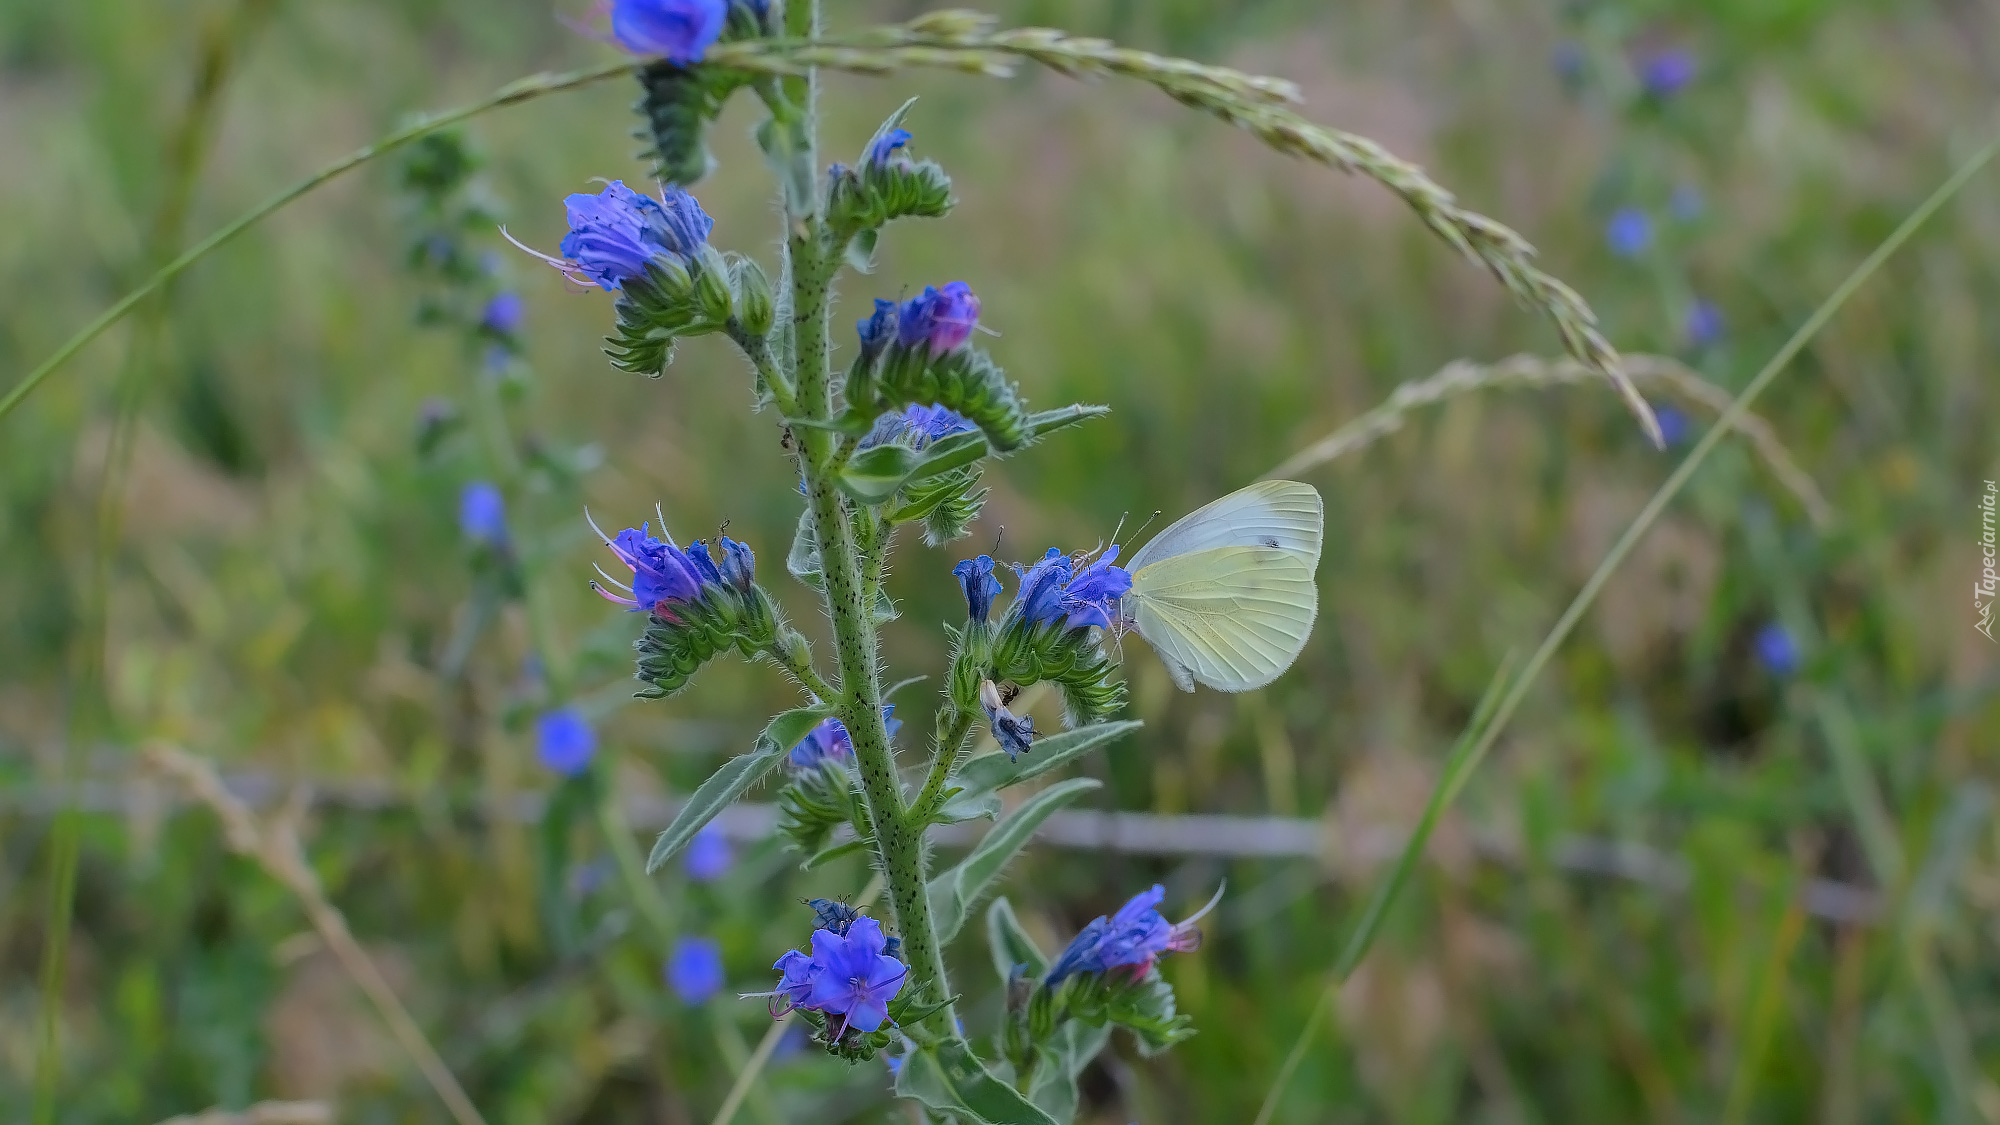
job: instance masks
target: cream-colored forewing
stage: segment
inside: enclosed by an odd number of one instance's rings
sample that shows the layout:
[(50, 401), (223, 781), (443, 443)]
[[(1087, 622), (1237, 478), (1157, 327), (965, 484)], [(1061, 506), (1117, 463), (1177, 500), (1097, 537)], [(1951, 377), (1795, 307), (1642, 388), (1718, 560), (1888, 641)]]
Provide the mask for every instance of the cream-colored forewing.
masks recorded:
[(1134, 571), (1132, 590), (1126, 595), (1124, 607), (1141, 636), (1153, 646), (1183, 690), (1192, 690), (1192, 680), (1222, 691), (1237, 692), (1265, 686), (1290, 667), (1304, 647), (1317, 613), (1317, 595), (1313, 569), (1298, 552), (1263, 547), (1223, 546), (1167, 558)]
[(1302, 555), (1309, 571), (1316, 571), (1321, 552), (1324, 527), (1324, 505), (1317, 491), (1308, 485), (1290, 481), (1262, 481), (1218, 499), (1175, 522), (1139, 550), (1126, 568), (1135, 571), (1169, 558), (1225, 546), (1260, 547), (1290, 551)]

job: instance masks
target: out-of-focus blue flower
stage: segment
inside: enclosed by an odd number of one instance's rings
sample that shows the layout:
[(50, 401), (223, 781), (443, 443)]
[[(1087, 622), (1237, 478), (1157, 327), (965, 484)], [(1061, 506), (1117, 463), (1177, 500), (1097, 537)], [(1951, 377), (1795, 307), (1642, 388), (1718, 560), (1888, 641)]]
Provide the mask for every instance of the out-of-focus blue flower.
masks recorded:
[(1721, 310), (1713, 303), (1705, 299), (1697, 299), (1690, 305), (1685, 318), (1684, 333), (1690, 346), (1697, 348), (1707, 347), (1721, 338), (1725, 327)]
[(1551, 54), (1551, 65), (1557, 76), (1567, 82), (1573, 82), (1581, 78), (1586, 60), (1585, 51), (1580, 43), (1572, 40), (1559, 43)]
[(857, 448), (863, 450), (901, 440), (920, 451), (933, 441), (953, 433), (970, 431), (977, 428), (972, 421), (941, 405), (913, 404), (898, 412), (892, 412), (879, 417), (868, 434), (864, 436)]
[[(838, 719), (828, 718), (817, 725), (791, 750), (789, 758), (793, 766), (802, 769), (816, 769), (825, 761), (845, 762), (852, 758), (853, 750), (850, 732)], [(892, 741), (903, 722), (893, 718), (894, 704), (883, 706), (885, 730)]]
[(504, 497), (498, 487), (488, 481), (472, 481), (464, 485), (460, 493), (459, 520), (462, 533), (472, 542), (492, 546), (500, 546), (508, 540)]
[(1685, 414), (1673, 406), (1663, 404), (1655, 408), (1655, 413), (1665, 444), (1669, 447), (1679, 446), (1688, 436), (1691, 429), (1690, 421)]
[(1642, 60), (1639, 67), (1641, 82), (1648, 93), (1657, 98), (1671, 97), (1689, 84), (1697, 73), (1697, 63), (1692, 53), (1682, 48), (1667, 48), (1650, 53)]
[(879, 169), (887, 165), (894, 154), (908, 144), (913, 136), (908, 130), (897, 128), (883, 133), (872, 140), (863, 155), (863, 163), (871, 167)]
[(1034, 736), (1032, 716), (1016, 715), (1006, 707), (997, 687), (991, 680), (982, 680), (979, 689), (981, 706), (987, 717), (990, 729), (997, 744), (1013, 761), (1031, 749)]
[(712, 822), (697, 833), (688, 846), (683, 859), (683, 868), (689, 878), (700, 883), (712, 882), (722, 877), (732, 866), (734, 857), (733, 848), (719, 826)]
[(1605, 233), (1607, 243), (1612, 251), (1620, 256), (1630, 258), (1640, 256), (1650, 247), (1652, 239), (1652, 225), (1650, 217), (1640, 208), (1627, 205), (1614, 213), (1607, 224)]
[(725, 970), (720, 945), (711, 938), (691, 936), (679, 938), (664, 967), (665, 980), (684, 1004), (697, 1005), (703, 1003), (722, 990), (725, 983)]
[(874, 301), (874, 312), (868, 317), (856, 322), (864, 363), (873, 361), (897, 335), (898, 306), (896, 302), (879, 298)]
[(1706, 202), (1700, 190), (1691, 184), (1681, 184), (1676, 187), (1670, 197), (1669, 208), (1672, 215), (1681, 222), (1691, 222), (1701, 217), (1706, 210)]
[(582, 714), (573, 707), (562, 707), (541, 714), (536, 723), (537, 753), (541, 765), (553, 772), (566, 777), (577, 777), (589, 766), (596, 748), (596, 740), (594, 732)]
[(1800, 660), (1799, 648), (1791, 634), (1779, 622), (1771, 622), (1759, 629), (1753, 640), (1753, 649), (1760, 664), (1774, 676), (1784, 677), (1789, 676), (1797, 670)]
[(502, 335), (510, 336), (518, 332), (524, 316), (525, 304), (520, 295), (510, 291), (503, 291), (494, 295), (487, 303), (482, 313), (481, 326), (487, 330)]
[(938, 356), (962, 346), (969, 338), (976, 327), (980, 310), (980, 301), (965, 282), (955, 281), (940, 288), (927, 286), (924, 293), (904, 303), (898, 313), (898, 340), (905, 348), (927, 343), (931, 354)]
[(729, 5), (727, 0), (611, 0), (611, 26), (613, 38), (623, 47), (637, 54), (663, 56), (673, 63), (684, 65), (698, 60), (720, 35), (725, 25)]
[(1101, 916), (1086, 925), (1061, 953), (1044, 980), (1051, 987), (1071, 975), (1081, 973), (1101, 973), (1123, 968), (1135, 977), (1143, 975), (1166, 952), (1188, 952), (1200, 947), (1201, 933), (1194, 925), (1214, 904), (1216, 900), (1179, 924), (1169, 924), (1156, 909), (1164, 898), (1164, 888), (1157, 884), (1128, 901), (1118, 912), (1108, 918)]
[(645, 274), (648, 263), (662, 254), (684, 262), (700, 253), (714, 224), (693, 196), (673, 186), (665, 187), (660, 201), (637, 192), (618, 181), (610, 181), (599, 193), (575, 193), (564, 199), (570, 230), (560, 245), (560, 259), (521, 247), (559, 269), (574, 281), (613, 290)]
[(954, 565), (953, 574), (959, 579), (968, 607), (968, 616), (973, 621), (983, 623), (987, 621), (993, 598), (1004, 590), (1001, 581), (993, 575), (994, 561), (990, 556), (982, 554), (975, 559), (964, 560)]
[(887, 1004), (900, 990), (908, 974), (908, 966), (884, 953), (885, 938), (876, 920), (864, 916), (856, 920), (844, 937), (823, 929), (812, 935), (812, 961), (820, 970), (812, 976), (808, 1001), (803, 1006), (843, 1017), (835, 1037), (845, 1034), (850, 1027), (865, 1033), (877, 1030), (887, 1019)]
[[(614, 555), (632, 571), (633, 578), (627, 597), (593, 580), (592, 588), (602, 596), (633, 611), (661, 611), (664, 603), (700, 601), (704, 579), (721, 582), (721, 573), (704, 544), (698, 541), (684, 551), (669, 538), (659, 539), (648, 534), (650, 523), (642, 523), (640, 529), (624, 528), (614, 539), (597, 532)], [(600, 575), (618, 589), (628, 588), (599, 569)]]

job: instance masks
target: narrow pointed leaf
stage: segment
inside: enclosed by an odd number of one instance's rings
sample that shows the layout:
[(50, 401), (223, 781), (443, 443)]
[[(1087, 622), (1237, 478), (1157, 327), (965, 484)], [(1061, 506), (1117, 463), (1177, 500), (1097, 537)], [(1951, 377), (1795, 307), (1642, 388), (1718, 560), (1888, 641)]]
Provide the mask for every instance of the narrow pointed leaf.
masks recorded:
[(911, 482), (922, 480), (975, 463), (988, 454), (988, 443), (983, 433), (976, 429), (947, 435), (934, 441), (922, 451), (922, 458), (909, 474), (907, 480)]
[(1048, 960), (1021, 924), (1005, 896), (995, 898), (988, 908), (986, 918), (989, 946), (998, 977), (1003, 984), (1011, 978), (1014, 965), (1025, 965), (1029, 978), (1041, 978), (1048, 970)]
[(919, 454), (907, 446), (893, 443), (875, 447), (856, 454), (838, 476), (837, 483), (841, 490), (858, 502), (869, 505), (881, 504), (891, 498), (918, 463)]
[(864, 851), (872, 845), (872, 839), (858, 838), (827, 846), (802, 862), (801, 870), (812, 870), (842, 857)]
[(962, 926), (971, 907), (988, 891), (1007, 865), (1048, 817), (1086, 792), (1101, 787), (1102, 782), (1089, 778), (1073, 778), (1035, 794), (988, 832), (968, 857), (955, 867), (935, 877), (927, 888), (940, 941), (949, 941)]
[(760, 782), (813, 727), (833, 713), (823, 706), (789, 710), (773, 718), (758, 738), (752, 751), (729, 760), (696, 790), (657, 839), (647, 860), (647, 873), (652, 873), (686, 846), (699, 831), (727, 807)]
[(914, 1099), (929, 1108), (978, 1125), (1058, 1125), (1056, 1121), (1012, 1087), (989, 1072), (963, 1039), (951, 1039), (913, 1052), (904, 1060), (894, 1089), (899, 1096)]
[(1030, 440), (1037, 439), (1047, 434), (1092, 418), (1108, 415), (1111, 411), (1109, 406), (1078, 404), (1034, 413), (1027, 418), (1027, 428)]
[(811, 588), (818, 589), (823, 586), (823, 568), (813, 528), (810, 509), (801, 514), (796, 527), (794, 538), (786, 560), (787, 569), (794, 577)]
[(1088, 725), (1038, 740), (1028, 752), (1013, 761), (1000, 752), (975, 758), (965, 764), (952, 781), (966, 790), (959, 800), (968, 802), (1064, 766), (1106, 742), (1137, 729), (1143, 725), (1142, 721), (1129, 720)]

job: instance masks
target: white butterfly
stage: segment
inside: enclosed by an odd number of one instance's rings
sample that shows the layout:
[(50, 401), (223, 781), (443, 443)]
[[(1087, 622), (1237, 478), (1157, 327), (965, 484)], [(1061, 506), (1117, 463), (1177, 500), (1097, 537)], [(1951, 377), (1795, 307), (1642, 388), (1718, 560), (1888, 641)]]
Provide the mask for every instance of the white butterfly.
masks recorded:
[(1217, 500), (1173, 523), (1133, 556), (1128, 567), (1133, 585), (1122, 601), (1123, 614), (1158, 653), (1179, 688), (1190, 692), (1195, 682), (1223, 691), (1238, 692), (1266, 686), (1292, 665), (1304, 647), (1317, 613), (1316, 571), (1323, 540), (1324, 504), (1313, 487), (1292, 481), (1262, 481)]

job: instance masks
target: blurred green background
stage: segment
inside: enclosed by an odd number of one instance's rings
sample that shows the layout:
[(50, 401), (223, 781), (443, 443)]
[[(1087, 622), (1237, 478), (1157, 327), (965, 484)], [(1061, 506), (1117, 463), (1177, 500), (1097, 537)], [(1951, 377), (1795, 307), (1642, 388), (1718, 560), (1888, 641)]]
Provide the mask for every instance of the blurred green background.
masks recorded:
[[(275, 1097), (329, 1101), (342, 1122), (444, 1121), (435, 1099), (321, 946), (295, 900), (137, 761), (147, 740), (167, 739), (274, 793), (319, 787), (302, 833), (318, 876), (492, 1122), (707, 1122), (758, 1036), (771, 960), (810, 929), (798, 897), (859, 890), (859, 864), (803, 875), (773, 841), (741, 842), (720, 880), (661, 875), (670, 930), (720, 941), (729, 989), (691, 1005), (662, 983), (663, 934), (638, 923), (588, 812), (511, 817), (517, 795), (549, 791), (528, 720), (567, 694), (598, 724), (603, 779), (633, 797), (684, 794), (795, 696), (771, 669), (722, 660), (670, 702), (629, 702), (632, 620), (591, 596), (586, 503), (608, 529), (638, 523), (658, 501), (683, 540), (729, 521), (809, 632), (824, 624), (780, 566), (800, 506), (770, 419), (750, 416), (744, 367), (717, 337), (690, 342), (661, 381), (615, 372), (597, 350), (609, 307), (505, 246), (483, 219), (461, 233), (527, 301), (519, 354), (495, 373), (467, 334), (423, 323), (441, 287), (410, 264), (424, 225), (388, 160), (315, 194), (198, 267), (0, 426), (0, 1115), (25, 1121), (38, 1051), (51, 818), (65, 757), (89, 789), (63, 1008), (60, 1121), (139, 1122)], [(1623, 569), (1470, 786), (1280, 1105), (1281, 1122), (2000, 1121), (2000, 843), (1987, 792), (2000, 761), (2000, 651), (1974, 630), (1981, 491), (2000, 471), (2000, 179), (1988, 172), (1894, 259), (1758, 406), (1836, 512), (1818, 528), (1740, 443), (1728, 442)], [(1125, 512), (1176, 515), (1243, 483), (1445, 362), (1557, 351), (1553, 335), (1376, 186), (1282, 158), (1144, 88), (1027, 73), (1008, 81), (930, 74), (829, 80), (825, 148), (844, 158), (910, 93), (918, 147), (953, 173), (961, 203), (949, 219), (891, 230), (876, 274), (844, 283), (843, 326), (877, 297), (962, 277), (983, 295), (991, 349), (1037, 406), (1098, 400), (1116, 413), (999, 465), (976, 539), (936, 552), (906, 541), (892, 587), (905, 612), (886, 637), (895, 676), (940, 672), (959, 598), (948, 568), (999, 534), (1007, 558), (1097, 544)], [(1732, 391), (1988, 130), (2000, 84), (2000, 7), (1957, 0), (1603, 0), (1327, 5), (1300, 0), (1022, 0), (997, 13), (1296, 79), (1312, 118), (1374, 137), (1530, 238), (1627, 351), (1672, 354)], [(1156, 880), (1182, 913), (1229, 880), (1203, 950), (1165, 964), (1201, 1034), (1160, 1059), (1118, 1046), (1084, 1081), (1090, 1122), (1250, 1121), (1391, 847), (1415, 819), (1446, 750), (1503, 654), (1532, 646), (1681, 453), (1650, 450), (1609, 391), (1595, 385), (1459, 397), (1373, 448), (1308, 474), (1329, 509), (1320, 622), (1299, 666), (1261, 694), (1176, 693), (1143, 645), (1126, 645), (1140, 735), (1091, 760), (1102, 809), (1316, 819), (1321, 855), (1249, 860), (1033, 848), (1007, 892), (1046, 946)], [(540, 0), (0, 0), (0, 380), (9, 385), (164, 255), (416, 109), (456, 104), (521, 74), (605, 57)], [(598, 176), (643, 180), (622, 80), (476, 120), (482, 205), (531, 246), (555, 248), (565, 195)], [(740, 1121), (897, 1121), (882, 1070), (781, 1050)], [(775, 264), (775, 210), (741, 98), (714, 132), (719, 171), (697, 189), (722, 245)], [(497, 598), (492, 562), (459, 533), (459, 488), (515, 457), (503, 481), (528, 599)], [(975, 1035), (998, 1002), (985, 949), (971, 933), (953, 951)], [(425, 455), (415, 439), (432, 399), (471, 423)], [(909, 17), (917, 5), (830, 3), (835, 26)], [(125, 450), (112, 526), (98, 498)], [(927, 730), (925, 688), (898, 711)]]

